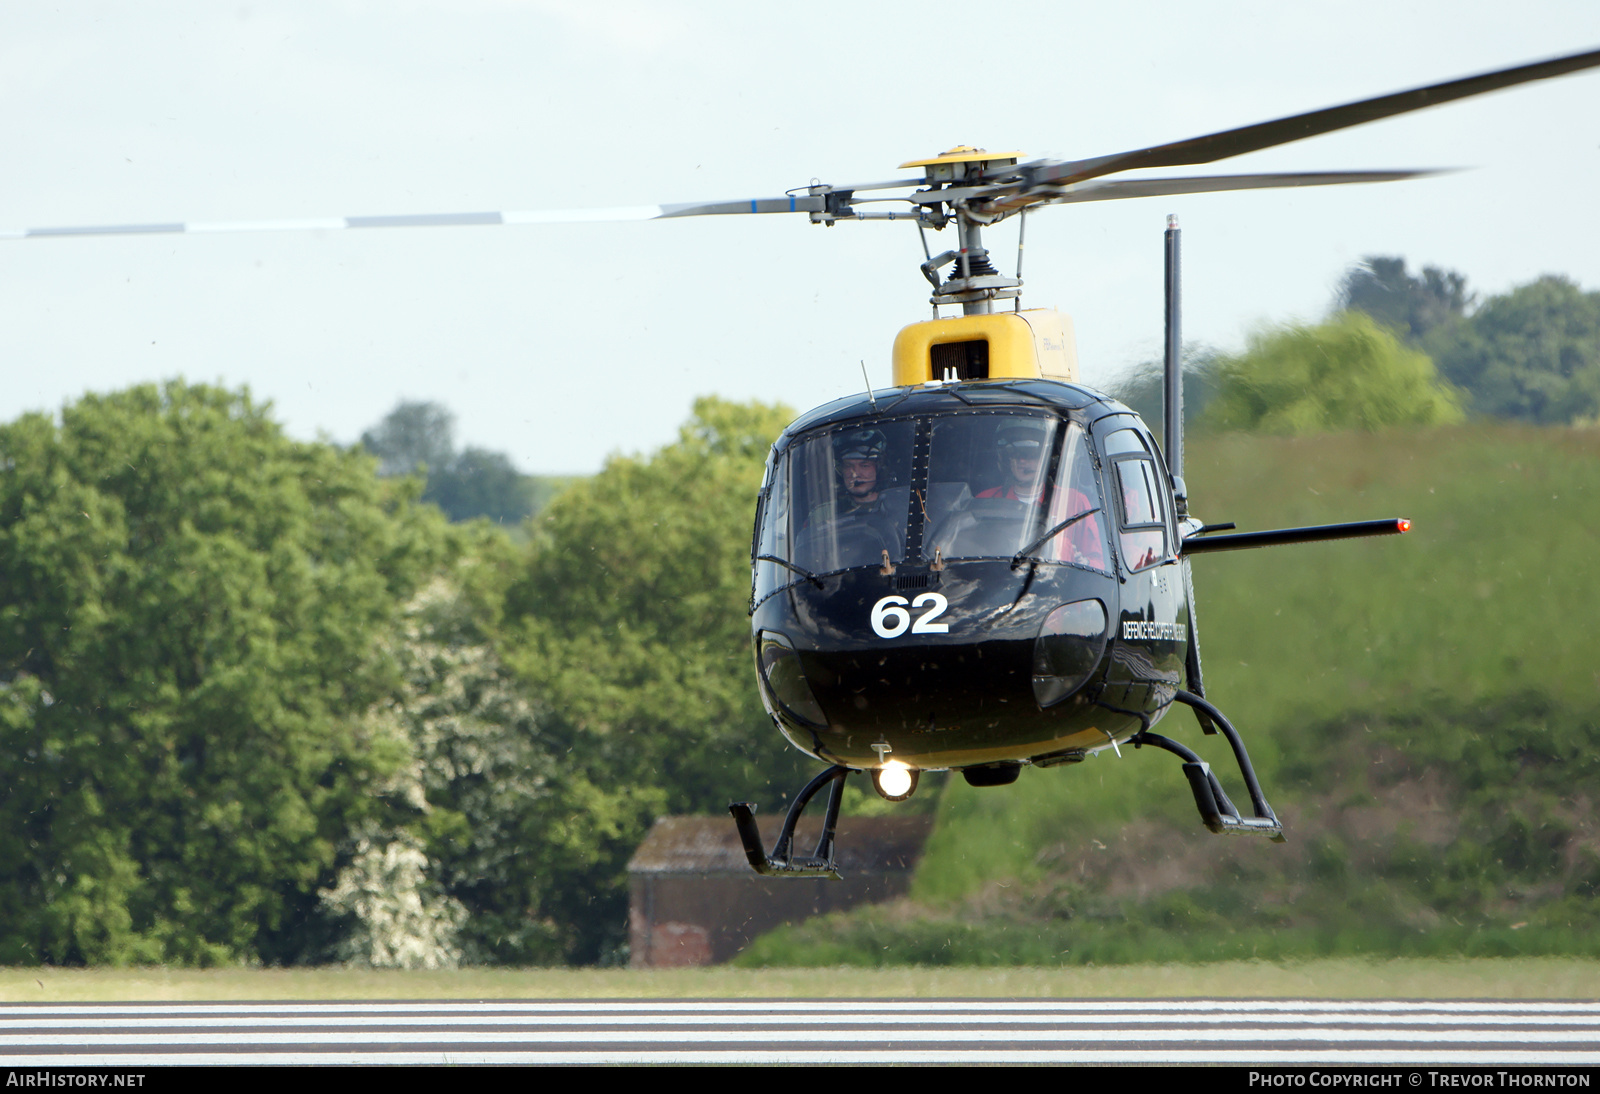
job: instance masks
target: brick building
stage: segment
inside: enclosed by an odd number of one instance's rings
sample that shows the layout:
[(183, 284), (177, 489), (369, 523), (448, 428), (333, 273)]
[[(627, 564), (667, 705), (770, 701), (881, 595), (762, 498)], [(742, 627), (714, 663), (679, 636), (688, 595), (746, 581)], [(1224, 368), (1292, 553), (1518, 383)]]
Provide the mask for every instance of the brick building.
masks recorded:
[[(787, 879), (757, 876), (747, 861), (731, 817), (666, 817), (659, 819), (629, 862), (631, 964), (634, 968), (703, 965), (726, 961), (759, 935), (779, 925), (862, 904), (890, 900), (906, 893), (932, 823), (932, 816), (840, 817), (836, 833), (840, 880), (813, 878)], [(821, 830), (821, 818), (803, 818), (796, 832), (796, 847), (814, 848)], [(764, 835), (769, 842), (776, 837), (774, 817)]]

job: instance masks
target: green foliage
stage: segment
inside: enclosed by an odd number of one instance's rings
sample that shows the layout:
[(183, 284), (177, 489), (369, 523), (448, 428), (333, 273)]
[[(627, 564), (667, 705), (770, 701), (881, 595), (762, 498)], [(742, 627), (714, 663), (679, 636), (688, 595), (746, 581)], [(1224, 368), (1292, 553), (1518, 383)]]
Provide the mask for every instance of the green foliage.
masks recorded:
[(1299, 438), (1220, 436), (1197, 441), (1189, 455), (1192, 504), (1207, 520), (1236, 520), (1243, 531), (1394, 515), (1412, 518), (1412, 532), (1402, 536), (1200, 556), (1193, 563), (1208, 688), (1252, 738), (1348, 708), (1406, 708), (1433, 694), (1480, 698), (1516, 693), (1534, 683), (1560, 703), (1586, 710), (1595, 693), (1591, 620), (1600, 615), (1600, 583), (1590, 580), (1593, 514), (1600, 501), (1600, 432), (1481, 424), (1467, 427)]
[(483, 517), (500, 524), (519, 524), (535, 511), (531, 478), (518, 472), (505, 454), (470, 446), (444, 464), (430, 470), (421, 500), (437, 505), (453, 522)]
[[(653, 817), (668, 809), (714, 809), (764, 786), (793, 790), (804, 766), (771, 728), (753, 690), (745, 622), (750, 514), (766, 453), (786, 412), (703, 400), (676, 444), (646, 459), (615, 458), (607, 472), (556, 505), (529, 544), (482, 523), (453, 531), (417, 500), (415, 479), (379, 480), (364, 454), (290, 442), (248, 396), (175, 384), (86, 399), (65, 411), (60, 426), (37, 414), (0, 429), (0, 576), (0, 825), (0, 961), (67, 963), (315, 961), (419, 968), (600, 959), (623, 938), (626, 859)], [(454, 459), (446, 415), (419, 404), (385, 424), (391, 471), (417, 452)]]
[(1465, 314), (1475, 301), (1475, 296), (1467, 291), (1465, 277), (1459, 273), (1430, 266), (1423, 269), (1421, 278), (1407, 273), (1405, 259), (1398, 257), (1366, 256), (1343, 277), (1336, 301), (1335, 311), (1360, 311), (1412, 343), (1418, 341), (1434, 329)]
[(0, 428), (0, 785), (0, 961), (70, 963), (285, 961), (317, 948), (316, 890), (331, 879), (337, 846), (370, 809), (370, 790), (390, 775), (401, 754), (363, 736), (356, 716), (388, 688), (393, 666), (371, 650), (402, 602), (448, 550), (443, 525), (407, 495), (381, 486), (363, 455), (291, 441), (247, 395), (175, 383), (86, 398), (62, 411), (60, 425), (35, 413)]
[[(392, 698), (370, 711), (370, 735), (405, 742), (408, 758), (383, 790), (391, 809), (386, 829), (362, 834), (361, 844), (335, 889), (323, 895), (330, 908), (350, 915), (345, 954), (366, 963), (431, 967), (465, 963), (552, 964), (566, 959), (583, 939), (564, 902), (583, 890), (596, 863), (611, 863), (632, 849), (626, 838), (643, 827), (661, 802), (652, 787), (597, 780), (571, 754), (572, 741), (519, 688), (486, 638), (472, 589), (495, 596), (501, 570), (511, 558), (503, 537), (484, 529), (472, 555), (453, 578), (438, 577), (411, 601), (388, 650), (401, 669), (401, 685)], [(376, 874), (406, 882), (357, 907), (363, 879)]]
[[(548, 707), (553, 730), (572, 741), (560, 777), (585, 777), (598, 787), (632, 787), (659, 794), (658, 807), (671, 812), (721, 812), (730, 801), (761, 793), (768, 803), (800, 786), (807, 763), (776, 733), (755, 692), (747, 616), (750, 583), (749, 546), (754, 503), (770, 444), (791, 415), (782, 407), (734, 404), (711, 398), (699, 400), (676, 442), (647, 458), (614, 456), (600, 474), (563, 493), (537, 522), (529, 564), (509, 589), (502, 633), (506, 660)], [(587, 954), (596, 954), (607, 938), (619, 939), (624, 928), (624, 849), (642, 834), (646, 813), (625, 816), (626, 836), (585, 886), (573, 886), (564, 919), (590, 929)]]
[(454, 418), (447, 409), (437, 403), (401, 401), (377, 426), (361, 435), (361, 446), (379, 459), (379, 474), (386, 477), (426, 474), (429, 469), (447, 466), (454, 458)]
[(755, 694), (747, 616), (750, 583), (749, 548), (753, 506), (770, 443), (791, 415), (785, 408), (701, 399), (677, 441), (646, 459), (614, 456), (601, 474), (565, 493), (541, 518), (528, 572), (507, 592), (508, 627), (516, 628), (516, 667), (560, 717), (568, 720), (623, 770), (641, 769), (671, 788), (669, 807), (676, 810), (722, 809), (730, 787), (761, 776), (761, 756), (787, 753)]
[(438, 506), (450, 520), (459, 522), (481, 517), (502, 525), (516, 525), (539, 512), (572, 480), (558, 476), (530, 476), (519, 473), (505, 454), (471, 446), (457, 452), (454, 440), (454, 416), (441, 405), (430, 402), (402, 402), (376, 426), (362, 435), (361, 445), (380, 460), (379, 473), (386, 477), (421, 475), (425, 481), (421, 500)]
[(1585, 293), (1564, 277), (1546, 277), (1489, 300), (1471, 316), (1435, 330), (1423, 343), (1448, 379), (1471, 394), (1471, 409), (1476, 413), (1543, 424), (1564, 424), (1595, 419), (1600, 413), (1600, 292)]
[(1247, 430), (1301, 436), (1315, 433), (1351, 429), (1374, 430), (1390, 426), (1447, 424), (1463, 420), (1458, 395), (1439, 380), (1428, 356), (1400, 345), (1394, 335), (1363, 314), (1349, 311), (1317, 326), (1292, 325), (1252, 335), (1245, 354), (1220, 357), (1215, 368), (1217, 391), (1203, 422), (1223, 430)]
[(419, 838), (409, 832), (381, 833), (371, 827), (358, 838), (351, 861), (342, 869), (334, 886), (319, 893), (327, 910), (347, 917), (354, 921), (334, 948), (334, 955), (346, 963), (366, 967), (429, 969), (456, 967), (462, 955), (455, 942), (468, 913), (460, 903), (443, 894), (436, 878), (429, 876), (430, 863)]
[(870, 909), (803, 923), (759, 939), (738, 961), (745, 965), (819, 964), (1052, 965), (1383, 955), (1391, 957), (1600, 955), (1600, 852), (1592, 809), (1600, 724), (1595, 712), (1578, 718), (1531, 692), (1482, 706), (1429, 706), (1401, 716), (1349, 716), (1308, 727), (1296, 758), (1283, 768), (1274, 798), (1296, 833), (1285, 847), (1211, 837), (1148, 821), (1088, 827), (1107, 838), (1047, 847), (1038, 877), (978, 891), (955, 903)]
[(1337, 309), (1362, 312), (1431, 356), (1443, 377), (1467, 395), (1473, 413), (1545, 424), (1571, 424), (1600, 419), (1600, 292), (1585, 293), (1565, 277), (1548, 276), (1490, 299), (1477, 308), (1461, 274), (1426, 266), (1420, 278), (1408, 274), (1402, 258), (1369, 256), (1346, 274), (1337, 298)]
[[(1131, 408), (1159, 435), (1165, 412), (1165, 401), (1163, 365), (1161, 361), (1148, 361), (1143, 363), (1113, 386), (1110, 393)], [(1218, 356), (1215, 351), (1205, 347), (1192, 345), (1185, 347), (1182, 356), (1184, 417), (1187, 426), (1204, 421), (1209, 406), (1216, 393), (1215, 367)]]
[(1139, 908), (1154, 921), (1053, 922), (986, 920), (967, 922), (942, 918), (897, 919), (894, 909), (870, 908), (858, 913), (825, 915), (761, 937), (731, 962), (743, 968), (856, 966), (861, 967), (925, 966), (1030, 967), (1197, 964), (1229, 961), (1294, 962), (1333, 958), (1600, 958), (1600, 942), (1589, 928), (1529, 932), (1522, 928), (1442, 925), (1426, 928), (1359, 925), (1360, 918), (1352, 915), (1348, 929), (1262, 927), (1245, 921), (1235, 926), (1202, 908), (1177, 899), (1157, 908)]

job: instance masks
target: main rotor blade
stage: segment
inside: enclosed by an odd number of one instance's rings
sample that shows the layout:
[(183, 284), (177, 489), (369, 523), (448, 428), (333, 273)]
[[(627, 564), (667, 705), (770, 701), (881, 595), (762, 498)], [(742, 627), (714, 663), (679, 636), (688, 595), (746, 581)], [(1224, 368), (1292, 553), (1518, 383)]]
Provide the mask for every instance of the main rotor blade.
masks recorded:
[(825, 207), (825, 197), (801, 195), (722, 202), (553, 210), (392, 215), (221, 222), (179, 222), (0, 229), (0, 240), (50, 237), (161, 234), (194, 234), (416, 227), (507, 225), (638, 221), (688, 216), (819, 211)]
[(1239, 190), (1384, 182), (1427, 177), (1448, 173), (1450, 168), (1356, 172), (1283, 173), (1121, 180), (1092, 180), (1069, 188), (1058, 197), (1048, 198), (1045, 203), (1052, 204)]
[(1551, 78), (1600, 66), (1600, 49), (1477, 75), (1128, 152), (1039, 166), (1032, 175), (1035, 183), (1070, 183), (1128, 170), (1204, 164), (1520, 84)]
[(820, 195), (789, 195), (781, 198), (755, 199), (705, 203), (680, 203), (661, 206), (660, 217), (797, 212), (822, 211), (825, 207), (825, 198)]

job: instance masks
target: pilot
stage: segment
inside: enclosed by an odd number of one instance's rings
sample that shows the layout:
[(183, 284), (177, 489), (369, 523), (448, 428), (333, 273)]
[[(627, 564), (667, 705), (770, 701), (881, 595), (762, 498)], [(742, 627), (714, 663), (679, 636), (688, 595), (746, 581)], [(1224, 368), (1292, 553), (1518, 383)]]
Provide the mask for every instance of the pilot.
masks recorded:
[(830, 568), (878, 563), (886, 550), (895, 562), (904, 555), (904, 529), (908, 496), (906, 487), (891, 488), (884, 464), (888, 448), (887, 436), (876, 428), (845, 430), (833, 438), (834, 470), (843, 495), (842, 503), (826, 521), (836, 560)]
[(1002, 426), (997, 436), (1001, 466), (1007, 475), (1007, 483), (977, 493), (978, 498), (1004, 498), (1029, 504), (1037, 503), (1041, 495), (1047, 427), (1043, 423), (1017, 422)]
[(853, 510), (872, 508), (880, 502), (880, 465), (887, 448), (886, 437), (877, 429), (860, 429), (843, 433), (835, 439), (835, 463), (838, 476)]

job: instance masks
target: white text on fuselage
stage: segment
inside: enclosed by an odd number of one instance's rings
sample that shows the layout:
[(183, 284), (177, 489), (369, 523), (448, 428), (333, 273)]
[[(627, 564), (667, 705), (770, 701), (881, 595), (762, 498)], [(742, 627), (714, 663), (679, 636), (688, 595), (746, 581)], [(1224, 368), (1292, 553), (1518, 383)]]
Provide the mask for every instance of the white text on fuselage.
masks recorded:
[(1187, 625), (1183, 623), (1136, 620), (1123, 620), (1121, 638), (1126, 641), (1159, 640), (1181, 642), (1187, 639)]

